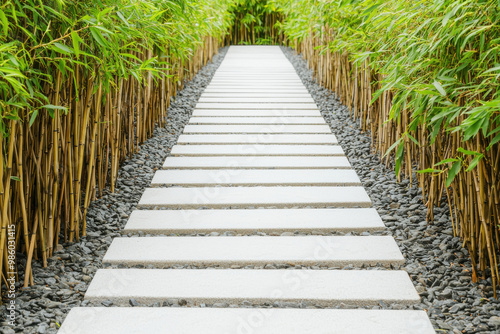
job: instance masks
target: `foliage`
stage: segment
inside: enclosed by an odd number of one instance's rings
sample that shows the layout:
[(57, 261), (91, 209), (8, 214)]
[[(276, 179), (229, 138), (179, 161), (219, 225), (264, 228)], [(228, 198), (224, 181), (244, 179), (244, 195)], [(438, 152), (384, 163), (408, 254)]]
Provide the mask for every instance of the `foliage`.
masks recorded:
[[(497, 223), (500, 218), (499, 184), (500, 174), (500, 84), (499, 33), (500, 7), (497, 0), (423, 0), (411, 1), (389, 0), (314, 0), (296, 1), (272, 0), (274, 4), (283, 11), (285, 17), (282, 27), (287, 38), (294, 42), (297, 48), (305, 52), (320, 81), (334, 88), (343, 101), (360, 117), (363, 128), (373, 130), (375, 148), (395, 158), (395, 167), (398, 174), (405, 168), (411, 178), (412, 166), (418, 165), (420, 183), (429, 208), (428, 216), (432, 219), (432, 208), (446, 194), (458, 225), (453, 228), (463, 239), (471, 255), (475, 269), (484, 270), (489, 262), (494, 285), (498, 282), (498, 252), (500, 248), (500, 233)], [(324, 64), (331, 60), (334, 66)]]
[(233, 23), (228, 35), (230, 44), (245, 44), (268, 45), (281, 44), (283, 41), (283, 36), (278, 30), (282, 17), (281, 13), (272, 3), (267, 0), (234, 0), (230, 5), (228, 9), (231, 15)]
[(384, 75), (383, 86), (372, 96), (375, 101), (384, 91), (395, 90), (391, 119), (397, 119), (403, 112), (412, 111), (412, 120), (405, 134), (407, 135), (419, 127), (425, 127), (430, 130), (429, 140), (433, 143), (442, 128), (446, 133), (460, 131), (466, 141), (480, 134), (491, 140), (488, 150), (500, 139), (500, 71), (498, 23), (500, 19), (500, 8), (496, 0), (449, 0), (391, 1), (371, 0), (357, 1), (351, 0), (323, 1), (309, 0), (305, 1), (277, 1), (287, 16), (283, 28), (289, 38), (300, 40), (307, 36), (311, 29), (319, 32), (324, 25), (335, 31), (335, 39), (327, 46), (330, 51), (347, 51), (352, 61), (360, 63), (367, 59), (372, 68)]
[[(32, 284), (31, 259), (42, 259), (44, 266), (61, 239), (72, 242), (85, 234), (87, 206), (108, 186), (113, 192), (120, 160), (137, 151), (138, 145), (152, 135), (155, 126), (164, 124), (170, 99), (182, 85), (184, 79), (190, 77), (211, 58), (232, 22), (228, 10), (231, 1), (155, 0), (143, 1), (113, 0), (77, 1), (73, 0), (4, 0), (0, 8), (0, 273), (5, 279), (24, 269), (24, 285)], [(7, 269), (7, 226), (15, 226), (15, 250), (25, 257), (21, 267)]]
[[(63, 0), (44, 1), (32, 0), (9, 0), (4, 2), (0, 12), (1, 30), (0, 45), (0, 129), (6, 134), (5, 119), (20, 119), (19, 112), (25, 108), (30, 108), (31, 123), (39, 112), (51, 112), (55, 107), (50, 106), (46, 94), (42, 89), (45, 83), (52, 85), (55, 79), (51, 72), (58, 70), (67, 76), (80, 66), (88, 70), (88, 75), (97, 79), (96, 85), (100, 83), (109, 90), (116, 78), (127, 78), (131, 76), (142, 81), (150, 74), (158, 78), (158, 71), (169, 66), (169, 56), (177, 56), (187, 60), (205, 36), (220, 36), (227, 28), (231, 18), (225, 15), (227, 3), (219, 1), (216, 7), (212, 1), (165, 1), (159, 0), (143, 1), (111, 0), (89, 1)], [(155, 51), (153, 57), (141, 60), (133, 52), (142, 52), (143, 48)]]

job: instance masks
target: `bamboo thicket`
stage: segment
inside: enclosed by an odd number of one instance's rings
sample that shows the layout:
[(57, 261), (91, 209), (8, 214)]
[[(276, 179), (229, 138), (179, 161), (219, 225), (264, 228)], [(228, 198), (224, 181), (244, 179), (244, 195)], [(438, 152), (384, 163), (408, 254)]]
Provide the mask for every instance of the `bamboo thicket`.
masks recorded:
[(284, 40), (284, 34), (280, 28), (283, 15), (272, 3), (266, 0), (235, 0), (229, 8), (229, 11), (232, 17), (232, 24), (229, 30), (225, 41), (227, 45), (249, 44), (252, 45), (275, 45), (283, 44)]
[[(182, 86), (185, 79), (190, 79), (217, 51), (230, 23), (225, 1), (187, 1), (173, 2), (153, 1), (132, 3), (128, 1), (71, 2), (29, 0), (25, 2), (6, 1), (0, 11), (3, 25), (0, 48), (0, 212), (1, 216), (0, 267), (3, 282), (17, 272), (24, 277), (24, 287), (34, 283), (30, 265), (33, 259), (45, 263), (59, 243), (78, 240), (86, 231), (85, 217), (88, 205), (108, 187), (114, 192), (120, 162), (138, 150), (139, 145), (152, 135), (155, 126), (164, 126), (170, 100)], [(16, 270), (7, 270), (7, 232), (13, 224), (15, 228), (16, 252), (24, 254), (23, 261), (16, 263)]]
[(446, 200), (452, 214), (451, 224), (455, 234), (460, 237), (470, 254), (473, 266), (473, 280), (490, 276), (494, 287), (499, 284), (498, 259), (500, 252), (500, 102), (499, 31), (495, 28), (500, 20), (498, 1), (482, 1), (422, 0), (411, 2), (370, 0), (325, 2), (317, 0), (299, 1), (279, 1), (275, 4), (284, 12), (283, 29), (286, 37), (308, 61), (318, 82), (334, 92), (351, 111), (353, 117), (359, 119), (362, 129), (371, 131), (373, 148), (382, 155), (386, 163), (394, 163), (397, 174), (412, 178), (412, 171), (418, 170), (418, 179), (428, 210), (428, 219), (432, 220), (434, 206)]

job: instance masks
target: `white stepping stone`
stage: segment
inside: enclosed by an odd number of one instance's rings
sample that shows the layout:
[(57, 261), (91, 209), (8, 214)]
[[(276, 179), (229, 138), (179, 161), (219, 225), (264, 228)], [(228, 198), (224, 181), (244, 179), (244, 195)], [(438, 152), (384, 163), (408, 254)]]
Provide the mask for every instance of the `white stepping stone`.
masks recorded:
[(296, 94), (294, 93), (302, 94), (306, 94), (310, 96), (310, 93), (304, 88), (285, 88), (281, 87), (271, 88), (234, 88), (236, 87), (228, 88), (209, 88), (207, 87), (204, 91), (204, 93), (235, 93), (233, 94), (241, 93), (262, 94), (260, 93), (267, 94)]
[(207, 103), (314, 103), (314, 100), (310, 97), (205, 97), (201, 96), (198, 102)]
[(320, 117), (321, 113), (317, 110), (232, 110), (224, 109), (220, 110), (204, 109), (194, 109), (192, 116), (195, 117), (202, 116), (207, 117), (205, 116), (228, 117), (293, 117)]
[(330, 126), (326, 125), (297, 125), (293, 124), (281, 125), (208, 125), (191, 125), (189, 124), (185, 126), (183, 133), (292, 133), (299, 134), (303, 133), (312, 134), (331, 134)]
[(248, 84), (237, 84), (229, 83), (221, 84), (223, 83), (215, 85), (210, 85), (205, 89), (223, 89), (225, 90), (238, 88), (240, 89), (244, 89), (247, 91), (256, 90), (260, 90), (264, 89), (267, 91), (274, 91), (279, 89), (298, 90), (302, 90), (304, 93), (303, 85), (294, 84), (292, 85), (284, 85), (280, 83), (274, 84), (263, 84), (265, 83), (259, 85), (255, 84), (256, 85)]
[(316, 169), (312, 170), (304, 169), (263, 169), (265, 170), (251, 169), (245, 170), (241, 169), (229, 170), (230, 169), (210, 170), (198, 169), (200, 170), (157, 170), (151, 183), (152, 187), (173, 185), (178, 186), (213, 186), (218, 185), (222, 186), (226, 185), (237, 186), (253, 186), (260, 185), (264, 186), (307, 185), (344, 186), (362, 185), (360, 180), (354, 170), (328, 169)]
[(281, 109), (290, 110), (294, 109), (305, 110), (318, 110), (317, 104), (313, 103), (257, 103), (259, 102), (251, 103), (208, 103), (198, 102), (195, 108), (204, 109)]
[(164, 163), (163, 168), (170, 169), (213, 169), (228, 168), (233, 169), (242, 168), (246, 169), (251, 168), (275, 168), (288, 169), (305, 168), (309, 169), (322, 168), (337, 168), (341, 169), (352, 168), (346, 157), (338, 156), (245, 156), (220, 156), (198, 157), (175, 157), (169, 156)]
[(203, 210), (134, 210), (131, 215), (124, 229), (124, 233), (135, 233), (141, 231), (151, 234), (161, 234), (180, 233), (187, 234), (234, 231), (238, 233), (249, 233), (257, 231), (272, 232), (293, 232), (297, 231), (306, 232), (319, 231), (323, 232), (340, 231), (345, 232), (360, 231), (358, 232), (382, 230), (386, 227), (374, 208), (347, 209), (256, 209), (252, 210), (242, 209), (223, 210), (219, 209)]
[(215, 78), (210, 82), (209, 86), (224, 84), (228, 84), (230, 85), (234, 84), (253, 85), (279, 85), (288, 86), (292, 85), (303, 86), (303, 82), (298, 78), (294, 78), (289, 79), (285, 78), (283, 79), (277, 78), (264, 78), (260, 79), (252, 78)]
[(323, 117), (202, 117), (194, 116), (189, 119), (189, 124), (255, 124), (253, 125), (260, 124), (315, 124), (317, 125), (326, 124), (326, 123)]
[(219, 265), (227, 267), (233, 265), (263, 265), (277, 263), (285, 263), (293, 265), (308, 265), (345, 266), (351, 264), (355, 266), (380, 264), (387, 265), (404, 263), (403, 257), (393, 237), (389, 236), (285, 236), (274, 237), (248, 236), (238, 237), (152, 237), (130, 238), (114, 238), (103, 259), (103, 263), (132, 266), (140, 264), (163, 267), (188, 263), (195, 265)]
[(278, 301), (287, 302), (310, 302), (318, 305), (329, 306), (344, 304), (349, 305), (377, 305), (381, 301), (385, 303), (411, 304), (418, 303), (420, 299), (407, 273), (403, 271), (390, 270), (263, 270), (229, 269), (207, 270), (175, 269), (100, 269), (96, 273), (85, 295), (85, 300), (97, 302), (109, 300), (116, 304), (127, 304), (131, 298), (141, 303), (161, 302), (171, 298), (180, 298), (199, 303), (213, 303), (217, 302), (240, 303), (246, 300), (255, 303), (262, 303)]
[(60, 334), (129, 334), (146, 333), (165, 334), (196, 333), (213, 334), (230, 333), (275, 334), (279, 333), (296, 334), (330, 334), (335, 333), (358, 334), (434, 334), (435, 332), (425, 312), (409, 310), (369, 310), (361, 309), (357, 310), (341, 309), (278, 309), (256, 308), (241, 309), (233, 308), (200, 308), (108, 307), (100, 307), (90, 308), (76, 307), (71, 310), (58, 332)]
[(144, 207), (194, 208), (205, 207), (212, 208), (235, 207), (316, 207), (368, 207), (372, 204), (365, 190), (361, 187), (302, 186), (276, 187), (266, 187), (256, 186), (254, 187), (220, 187), (152, 188), (147, 188), (140, 199), (139, 206)]
[(236, 98), (234, 97), (243, 98), (255, 98), (264, 97), (268, 98), (270, 97), (291, 98), (309, 98), (312, 96), (308, 93), (292, 93), (262, 92), (259, 93), (241, 92), (230, 93), (226, 92), (204, 92), (201, 96), (201, 98)]
[(224, 81), (229, 80), (229, 81), (258, 82), (266, 82), (271, 79), (274, 82), (278, 81), (283, 82), (283, 81), (292, 82), (301, 82), (300, 78), (296, 75), (287, 73), (278, 73), (271, 75), (254, 75), (246, 73), (242, 73), (241, 75), (232, 75), (222, 74), (213, 76), (212, 82)]
[(229, 144), (222, 145), (214, 144), (212, 145), (174, 145), (171, 150), (171, 155), (176, 156), (198, 156), (227, 155), (233, 156), (237, 155), (252, 156), (258, 155), (263, 156), (273, 155), (276, 156), (287, 156), (291, 155), (298, 156), (329, 156), (336, 155), (338, 156), (345, 155), (340, 145), (289, 145), (283, 144), (279, 145), (265, 144), (239, 144), (235, 145)]
[(239, 134), (199, 135), (188, 135), (184, 134), (179, 136), (176, 144), (300, 144), (304, 145), (309, 144), (338, 144), (336, 137), (332, 134), (328, 135), (328, 134), (323, 135), (319, 134), (313, 135), (307, 135), (301, 134), (297, 135), (277, 134), (273, 135), (265, 134), (255, 134), (251, 135)]

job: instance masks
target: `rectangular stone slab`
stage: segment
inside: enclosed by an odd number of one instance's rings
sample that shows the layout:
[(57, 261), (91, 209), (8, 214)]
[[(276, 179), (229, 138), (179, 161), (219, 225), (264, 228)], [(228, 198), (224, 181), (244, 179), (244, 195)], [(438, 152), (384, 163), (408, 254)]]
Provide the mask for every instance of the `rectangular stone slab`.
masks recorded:
[(204, 109), (194, 109), (192, 116), (195, 117), (200, 116), (207, 117), (205, 116), (228, 117), (320, 117), (321, 113), (317, 110), (232, 110), (224, 109), (220, 110)]
[(243, 85), (275, 85), (273, 84), (287, 86), (292, 85), (303, 86), (303, 82), (299, 78), (287, 79), (288, 78), (281, 79), (277, 78), (277, 79), (270, 78), (254, 79), (248, 78), (244, 79), (224, 78), (215, 78), (211, 80), (209, 85), (213, 86), (214, 85), (225, 84), (234, 85), (232, 84)]
[(338, 144), (336, 137), (332, 134), (321, 134), (309, 135), (301, 134), (297, 135), (291, 134), (277, 134), (273, 135), (265, 134), (251, 134), (247, 135), (243, 134), (193, 135), (184, 134), (179, 136), (177, 143), (180, 144), (251, 144), (255, 143), (262, 144), (329, 144), (329, 145)]
[(339, 156), (345, 155), (340, 145), (307, 145), (283, 144), (279, 145), (265, 144), (238, 144), (234, 145), (230, 144), (221, 145), (217, 144), (209, 145), (174, 145), (171, 150), (171, 155), (176, 156), (200, 156), (225, 155), (236, 156), (234, 155), (253, 156), (257, 155), (264, 156), (287, 156), (291, 155), (298, 156), (330, 156), (334, 155)]
[(271, 86), (294, 87), (305, 87), (302, 81), (297, 79), (293, 80), (275, 80), (271, 79), (267, 80), (241, 80), (227, 79), (221, 80), (223, 79), (219, 79), (210, 82), (209, 87), (220, 86), (246, 86), (250, 87), (255, 86)]
[(257, 209), (253, 210), (239, 209), (225, 210), (221, 209), (201, 210), (134, 210), (130, 216), (123, 233), (134, 233), (141, 231), (148, 233), (162, 234), (179, 233), (186, 234), (234, 231), (238, 233), (251, 233), (256, 231), (271, 232), (307, 232), (318, 231), (325, 232), (338, 231), (347, 232), (356, 231), (360, 232), (367, 231), (383, 230), (385, 226), (375, 209), (371, 208), (341, 209)]
[(313, 103), (256, 103), (208, 103), (198, 102), (195, 108), (204, 109), (281, 109), (281, 110), (285, 109), (314, 110), (318, 110), (317, 104)]
[(254, 186), (258, 185), (269, 186), (275, 185), (279, 186), (290, 185), (305, 185), (346, 186), (361, 185), (359, 178), (354, 170), (330, 169), (316, 169), (312, 170), (304, 169), (300, 169), (296, 170), (292, 169), (251, 169), (245, 170), (241, 169), (229, 170), (230, 169), (210, 170), (199, 169), (197, 170), (160, 170), (156, 171), (151, 183), (151, 187), (164, 186), (213, 186), (217, 185), (222, 186)]
[(252, 125), (261, 124), (315, 124), (317, 125), (326, 124), (324, 118), (319, 116), (315, 117), (247, 117), (204, 117), (194, 116), (189, 119), (189, 124), (248, 124)]
[(218, 71), (213, 75), (212, 79), (219, 78), (227, 78), (244, 80), (249, 79), (253, 79), (257, 80), (264, 79), (270, 79), (293, 78), (300, 78), (293, 70), (288, 73), (273, 73), (269, 74), (257, 73), (259, 74), (252, 73), (248, 73), (244, 74), (240, 73), (236, 73), (236, 68), (235, 71), (227, 72)]
[(239, 73), (225, 72), (217, 72), (213, 75), (212, 80), (217, 79), (227, 79), (248, 80), (277, 79), (301, 79), (296, 73), (289, 72), (291, 73), (276, 73), (266, 74), (260, 73), (256, 74), (252, 73)]
[(230, 91), (233, 89), (238, 89), (243, 90), (247, 92), (256, 92), (254, 91), (263, 92), (261, 91), (270, 92), (278, 92), (283, 91), (292, 92), (299, 91), (305, 94), (307, 91), (303, 85), (292, 85), (270, 84), (252, 85), (246, 84), (248, 85), (242, 85), (232, 84), (226, 83), (228, 84), (223, 84), (211, 85), (207, 86), (205, 91), (221, 90), (226, 91)]
[(213, 303), (217, 302), (238, 303), (246, 301), (253, 303), (271, 303), (275, 301), (290, 302), (310, 302), (318, 305), (331, 306), (343, 304), (354, 305), (377, 305), (381, 301), (385, 303), (413, 304), (418, 303), (420, 299), (407, 273), (403, 271), (389, 270), (266, 270), (228, 269), (206, 270), (174, 269), (99, 269), (86, 292), (84, 299), (97, 302), (108, 300), (116, 304), (127, 304), (131, 298), (141, 303), (163, 302), (167, 299), (178, 298), (199, 303)]
[(247, 92), (238, 92), (234, 93), (226, 92), (204, 92), (201, 96), (201, 98), (236, 98), (234, 97), (243, 98), (258, 98), (263, 97), (268, 98), (272, 97), (287, 98), (309, 98), (312, 96), (308, 93), (292, 93), (262, 92), (257, 93)]
[(352, 265), (356, 266), (381, 264), (385, 265), (405, 263), (403, 257), (393, 237), (389, 236), (276, 236), (272, 237), (254, 236), (212, 237), (185, 236), (177, 237), (154, 237), (130, 238), (126, 237), (114, 239), (103, 259), (103, 263), (118, 265), (122, 264), (130, 266), (151, 264), (160, 267), (164, 267), (189, 263), (193, 265), (218, 265), (226, 267), (234, 265), (262, 265), (279, 263), (284, 264), (314, 266), (312, 265), (339, 266)]
[(198, 157), (171, 157), (166, 158), (163, 168), (169, 169), (173, 168), (180, 169), (214, 169), (227, 168), (231, 169), (244, 168), (274, 168), (289, 169), (305, 168), (309, 169), (322, 168), (338, 168), (342, 169), (351, 168), (351, 165), (346, 157), (338, 156), (319, 156), (315, 157), (309, 156), (220, 156)]
[(184, 127), (183, 133), (293, 133), (297, 134), (306, 133), (317, 134), (326, 133), (330, 134), (331, 132), (329, 125), (296, 125), (292, 124), (288, 125), (191, 125), (189, 124)]
[(209, 103), (314, 103), (314, 100), (310, 97), (205, 97), (201, 96), (198, 102)]
[(187, 333), (192, 334), (214, 334), (231, 333), (274, 334), (282, 333), (291, 334), (332, 334), (332, 328), (336, 333), (357, 334), (435, 334), (433, 327), (424, 311), (402, 310), (299, 309), (237, 308), (206, 308), (128, 307), (75, 307), (70, 311), (58, 332), (60, 334), (135, 334), (140, 333), (173, 334)]
[(365, 190), (361, 187), (302, 186), (276, 187), (265, 187), (257, 186), (255, 187), (208, 187), (198, 188), (194, 187), (176, 188), (147, 188), (140, 199), (139, 206), (144, 207), (193, 208), (205, 207), (209, 208), (238, 207), (322, 207), (368, 207), (372, 204)]
[(251, 94), (264, 93), (269, 94), (274, 93), (278, 94), (282, 93), (289, 94), (297, 93), (310, 95), (306, 88), (282, 88), (284, 87), (266, 88), (253, 87), (243, 88), (230, 87), (222, 88), (209, 88), (207, 87), (204, 91), (204, 93), (251, 93)]

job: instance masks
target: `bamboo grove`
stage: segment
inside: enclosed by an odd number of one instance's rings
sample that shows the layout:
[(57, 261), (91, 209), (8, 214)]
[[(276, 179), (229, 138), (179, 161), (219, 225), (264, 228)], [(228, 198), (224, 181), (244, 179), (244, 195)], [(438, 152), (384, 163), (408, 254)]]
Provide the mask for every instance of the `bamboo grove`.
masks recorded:
[(229, 10), (232, 17), (232, 25), (226, 36), (226, 44), (233, 44), (274, 45), (284, 43), (284, 35), (280, 27), (283, 18), (281, 12), (277, 10), (274, 4), (265, 0), (236, 0), (231, 3)]
[(499, 284), (498, 259), (500, 247), (500, 77), (499, 30), (500, 6), (497, 0), (420, 0), (416, 1), (378, 0), (289, 1), (278, 0), (273, 1), (285, 17), (282, 30), (298, 52), (303, 54), (321, 84), (335, 92), (360, 122), (362, 129), (371, 131), (374, 149), (382, 154), (387, 163), (393, 161), (398, 176), (403, 174), (411, 178), (414, 170), (420, 171), (417, 175), (428, 210), (428, 220), (433, 219), (433, 207), (446, 200), (452, 213), (454, 234), (460, 236), (471, 257), (473, 265), (473, 281), (490, 275), (494, 287)]
[[(120, 161), (138, 150), (139, 144), (152, 135), (155, 126), (164, 124), (170, 99), (182, 85), (184, 79), (188, 79), (216, 53), (231, 21), (224, 1), (180, 1), (172, 2), (156, 0), (132, 2), (123, 0), (67, 1), (12, 0), (3, 2), (0, 8), (0, 211), (1, 216), (0, 267), (3, 282), (14, 275), (11, 271), (21, 271), (24, 287), (34, 283), (30, 265), (35, 258), (45, 264), (58, 244), (78, 240), (86, 231), (85, 216), (89, 203), (109, 187), (113, 192)], [(7, 271), (7, 225), (15, 227), (15, 250), (25, 255), (24, 266)]]

